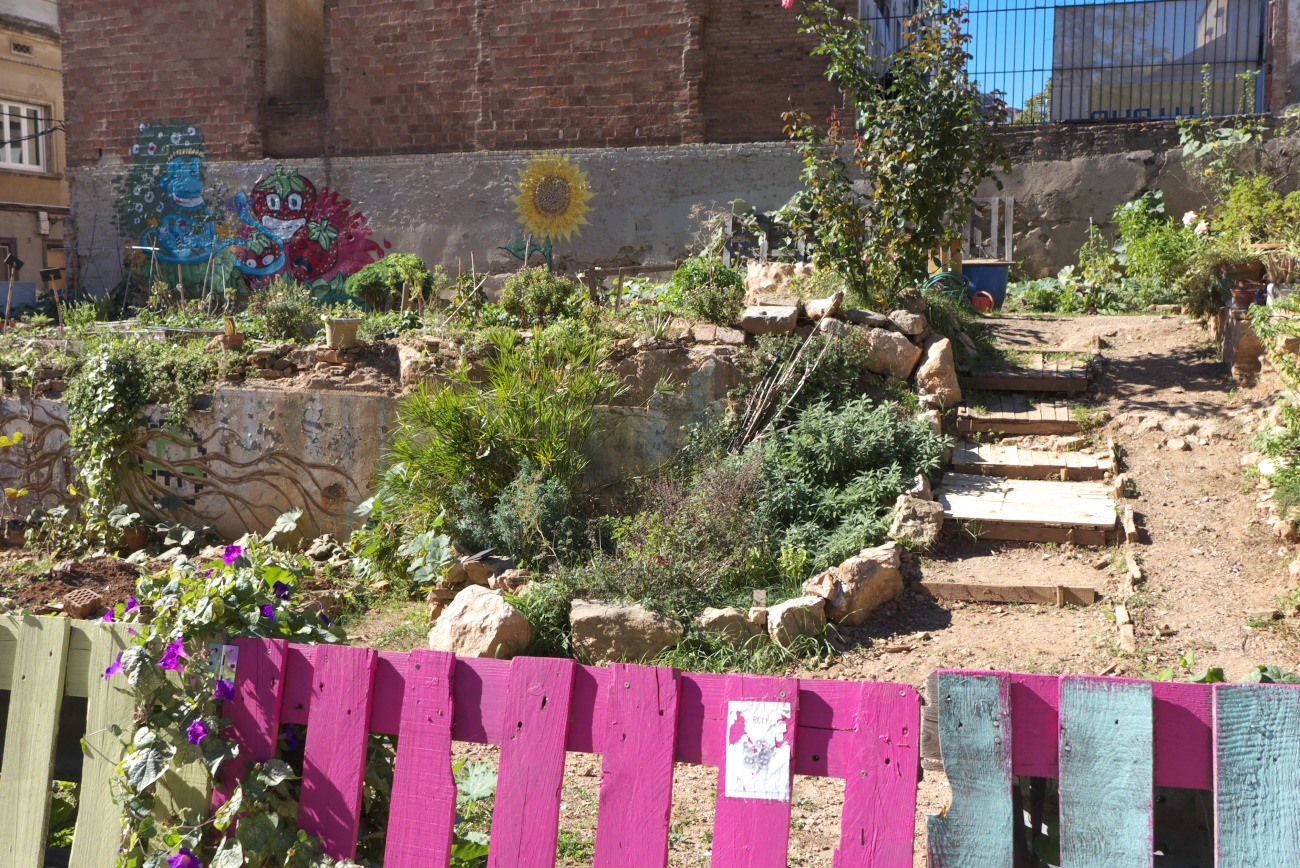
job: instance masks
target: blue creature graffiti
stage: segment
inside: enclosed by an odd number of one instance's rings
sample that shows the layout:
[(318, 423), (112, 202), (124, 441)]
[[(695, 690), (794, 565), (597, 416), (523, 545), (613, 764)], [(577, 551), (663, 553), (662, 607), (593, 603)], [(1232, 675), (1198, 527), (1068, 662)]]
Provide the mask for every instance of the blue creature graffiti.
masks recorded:
[[(350, 202), (327, 188), (320, 189), (294, 169), (278, 166), (272, 176), (260, 179), (249, 192), (241, 190), (230, 196), (206, 182), (206, 147), (202, 132), (193, 125), (141, 125), (128, 174), (119, 180), (117, 209), (119, 228), (150, 261), (175, 266), (176, 282), (199, 283), (220, 274), (224, 286), (233, 281), (257, 289), (279, 275), (308, 285), (322, 302), (341, 300), (346, 278), (385, 253), (375, 240), (364, 214), (350, 212)], [(171, 283), (170, 268), (160, 268), (160, 276)]]

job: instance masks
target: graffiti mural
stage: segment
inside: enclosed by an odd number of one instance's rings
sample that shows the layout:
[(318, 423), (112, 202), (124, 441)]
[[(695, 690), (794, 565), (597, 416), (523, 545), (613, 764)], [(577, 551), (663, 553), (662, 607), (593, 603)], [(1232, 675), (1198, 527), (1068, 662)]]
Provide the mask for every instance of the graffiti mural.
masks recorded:
[(351, 202), (325, 186), (320, 188), (297, 170), (278, 165), (271, 176), (259, 179), (250, 190), (231, 191), (207, 181), (206, 146), (202, 130), (189, 124), (141, 125), (132, 151), (130, 169), (118, 182), (117, 224), (151, 278), (176, 283), (262, 288), (277, 278), (291, 279), (308, 286), (322, 303), (344, 300), (346, 278), (383, 255), (389, 242), (377, 243), (365, 215), (351, 210)]

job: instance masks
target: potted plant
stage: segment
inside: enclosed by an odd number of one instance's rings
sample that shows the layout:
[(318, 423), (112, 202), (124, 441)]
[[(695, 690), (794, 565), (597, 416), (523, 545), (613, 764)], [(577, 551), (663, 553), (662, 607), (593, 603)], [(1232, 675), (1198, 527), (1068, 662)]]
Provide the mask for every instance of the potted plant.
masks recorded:
[(331, 349), (342, 350), (352, 348), (358, 344), (358, 330), (362, 321), (361, 312), (355, 308), (344, 306), (332, 306), (325, 309), (323, 316), (325, 327), (326, 343)]

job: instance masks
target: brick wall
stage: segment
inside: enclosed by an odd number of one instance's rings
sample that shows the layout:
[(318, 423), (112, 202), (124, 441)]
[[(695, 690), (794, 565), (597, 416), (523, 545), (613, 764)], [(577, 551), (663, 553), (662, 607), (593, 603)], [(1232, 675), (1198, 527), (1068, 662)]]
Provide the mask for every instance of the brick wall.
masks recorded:
[(821, 63), (806, 56), (811, 43), (797, 34), (794, 13), (773, 0), (745, 4), (731, 0), (540, 0), (511, 4), (479, 0), (327, 0), (325, 7), (325, 101), (320, 104), (267, 105), (265, 0), (178, 0), (157, 9), (121, 0), (65, 0), (62, 10), (66, 49), (70, 163), (87, 166), (106, 154), (126, 155), (138, 124), (186, 121), (203, 127), (211, 161), (325, 153), (335, 156), (781, 140), (781, 112), (792, 104), (821, 117), (836, 100), (835, 91), (821, 78)]
[(142, 4), (133, 0), (62, 0), (61, 13), (65, 67), (64, 82), (68, 164), (75, 167), (97, 163), (102, 155), (126, 156), (140, 123), (186, 122), (200, 124), (206, 135), (210, 160), (260, 158), (263, 152), (260, 110), (263, 90), (262, 3), (257, 0), (172, 0), (165, 4)]
[(698, 141), (702, 138), (698, 102), (698, 16), (690, 12), (696, 0), (650, 0), (636, 4), (620, 0), (537, 0), (513, 4), (468, 0), (337, 0), (327, 7), (327, 93), (330, 103), (331, 154), (344, 155), (558, 147), (630, 146)]
[(782, 9), (779, 0), (744, 2), (733, 0), (708, 0), (703, 29), (704, 75), (702, 89), (705, 137), (710, 142), (783, 141), (781, 113), (792, 108), (806, 111), (819, 122), (839, 100), (837, 92), (824, 78), (825, 61), (808, 55), (816, 40), (798, 33), (794, 10)]

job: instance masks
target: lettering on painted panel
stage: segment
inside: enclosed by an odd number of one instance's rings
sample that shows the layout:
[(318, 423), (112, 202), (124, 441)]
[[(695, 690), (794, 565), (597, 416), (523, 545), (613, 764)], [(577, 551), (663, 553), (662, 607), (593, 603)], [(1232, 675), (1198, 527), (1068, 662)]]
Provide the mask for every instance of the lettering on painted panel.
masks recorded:
[(791, 772), (792, 748), (788, 735), (791, 712), (791, 702), (732, 701), (728, 702), (725, 789), (724, 795), (730, 798), (762, 799), (787, 802), (791, 800)]

